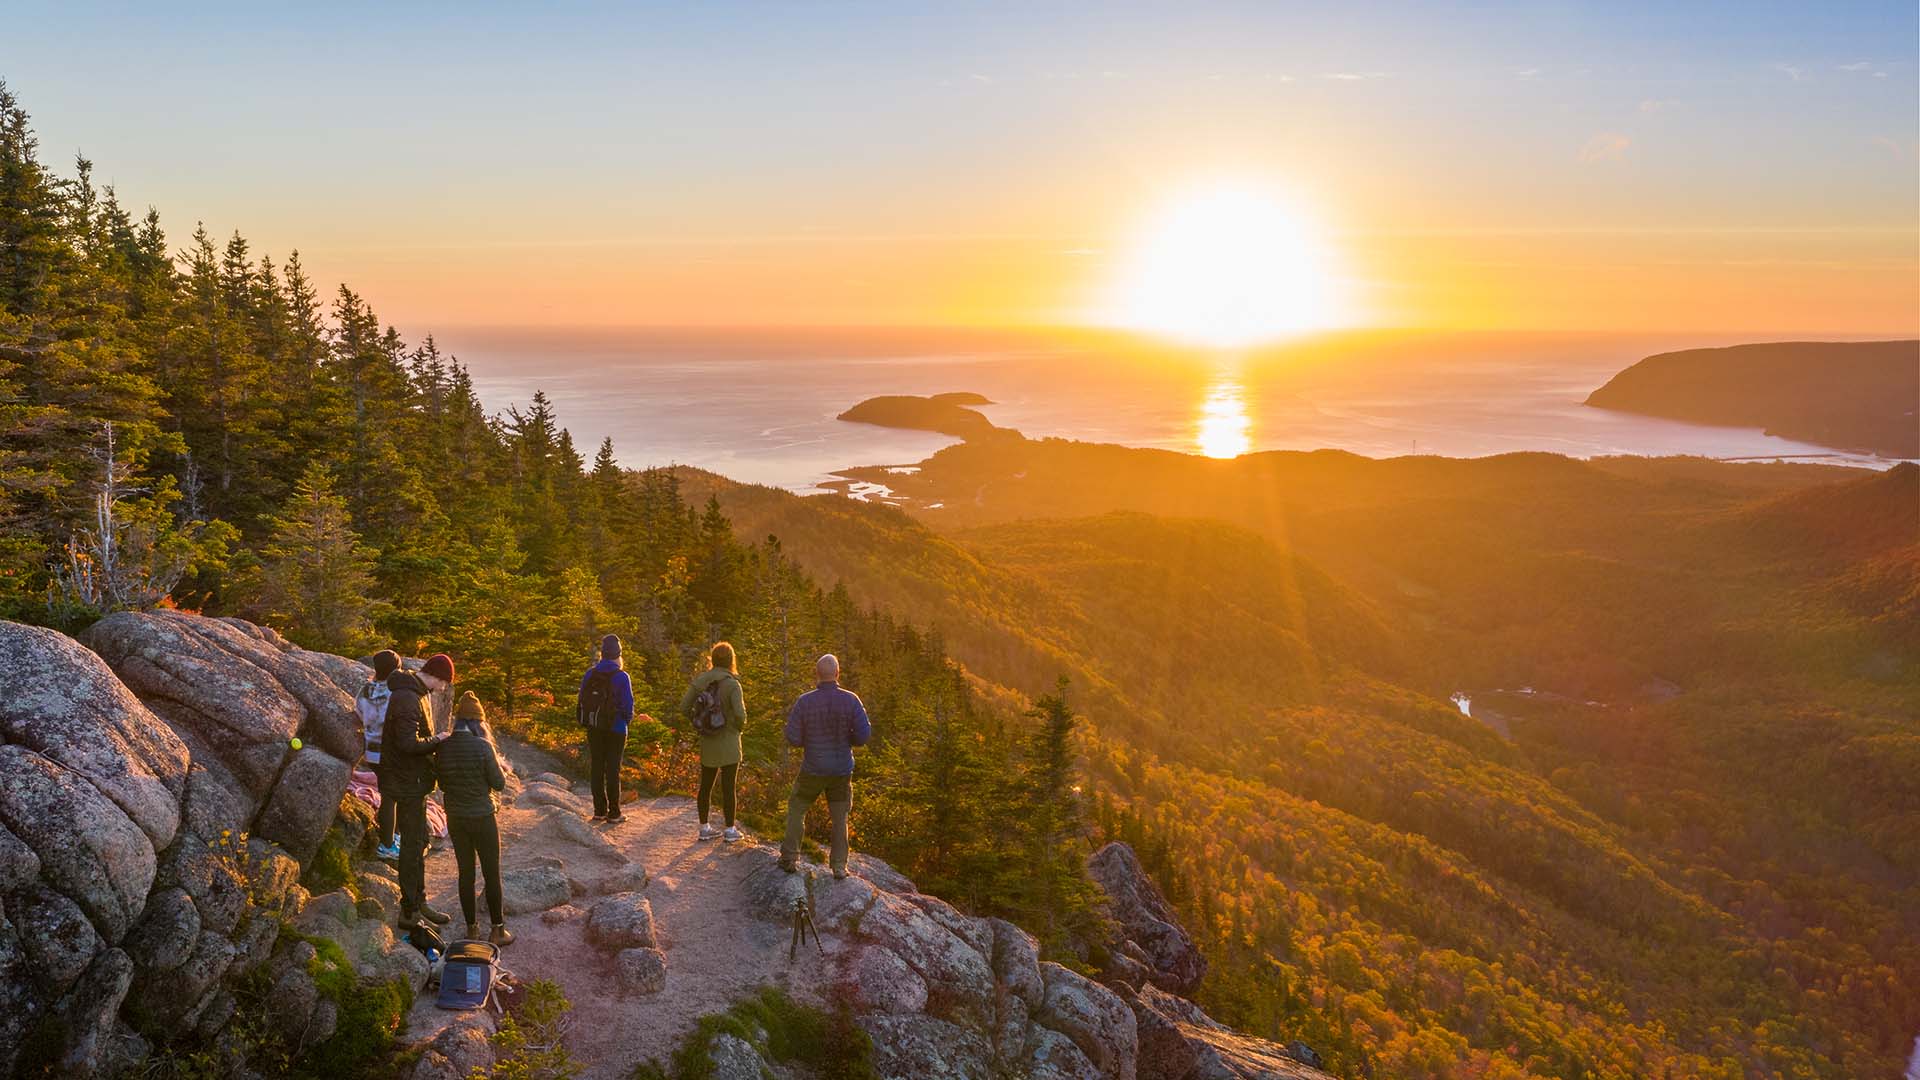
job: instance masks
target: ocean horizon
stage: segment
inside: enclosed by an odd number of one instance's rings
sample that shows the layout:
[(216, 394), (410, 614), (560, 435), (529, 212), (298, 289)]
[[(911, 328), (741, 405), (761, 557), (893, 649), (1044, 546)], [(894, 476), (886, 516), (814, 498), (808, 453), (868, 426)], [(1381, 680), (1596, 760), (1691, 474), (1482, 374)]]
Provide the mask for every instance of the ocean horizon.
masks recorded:
[(456, 329), (439, 340), (468, 366), (483, 400), (522, 404), (544, 390), (584, 455), (609, 436), (624, 467), (690, 465), (749, 482), (814, 493), (848, 467), (913, 465), (958, 440), (946, 436), (839, 421), (836, 415), (868, 396), (974, 391), (994, 400), (981, 410), (995, 423), (1027, 434), (1221, 456), (1263, 451), (1338, 449), (1378, 459), (1419, 453), (1468, 458), (1537, 450), (1576, 457), (1694, 455), (1723, 459), (1788, 459), (1887, 468), (1895, 461), (1765, 434), (1757, 428), (1712, 427), (1586, 407), (1583, 399), (1619, 371), (1656, 352), (1749, 341), (1741, 335), (1435, 333), (1358, 335), (1241, 352), (1179, 350), (1102, 335), (930, 330)]

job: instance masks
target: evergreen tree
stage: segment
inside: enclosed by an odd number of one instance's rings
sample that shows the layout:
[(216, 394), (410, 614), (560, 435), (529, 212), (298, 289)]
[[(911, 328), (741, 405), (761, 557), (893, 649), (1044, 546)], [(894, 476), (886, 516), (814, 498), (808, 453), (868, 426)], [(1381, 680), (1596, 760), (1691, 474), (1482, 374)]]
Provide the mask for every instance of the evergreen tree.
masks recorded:
[(353, 655), (372, 640), (372, 621), (384, 607), (372, 598), (375, 582), (373, 569), (378, 553), (362, 544), (354, 529), (345, 499), (335, 492), (332, 476), (322, 462), (309, 462), (282, 511), (269, 521), (270, 535), (260, 552), (260, 563), (249, 572), (240, 590), (246, 610), (304, 647)]

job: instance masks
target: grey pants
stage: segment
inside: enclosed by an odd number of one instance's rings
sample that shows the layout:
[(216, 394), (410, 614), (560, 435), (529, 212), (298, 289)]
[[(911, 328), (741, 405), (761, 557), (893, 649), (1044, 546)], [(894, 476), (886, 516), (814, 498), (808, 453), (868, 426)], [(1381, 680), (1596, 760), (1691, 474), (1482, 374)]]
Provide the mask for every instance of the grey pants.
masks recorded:
[(831, 817), (830, 866), (836, 873), (845, 871), (848, 857), (848, 818), (851, 802), (851, 778), (846, 776), (820, 776), (802, 773), (797, 779), (789, 800), (782, 851), (782, 861), (791, 862), (798, 858), (803, 835), (805, 816), (815, 800), (825, 794)]

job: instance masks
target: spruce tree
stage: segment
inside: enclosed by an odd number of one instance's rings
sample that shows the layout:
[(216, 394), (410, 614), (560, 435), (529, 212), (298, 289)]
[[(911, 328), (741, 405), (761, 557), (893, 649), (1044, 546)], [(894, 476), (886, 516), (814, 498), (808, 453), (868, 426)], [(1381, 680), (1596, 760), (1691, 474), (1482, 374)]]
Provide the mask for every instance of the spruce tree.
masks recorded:
[(309, 462), (283, 509), (269, 521), (270, 536), (260, 551), (260, 563), (248, 573), (240, 590), (245, 609), (304, 647), (353, 655), (371, 641), (374, 620), (386, 607), (374, 598), (375, 580), (373, 570), (378, 553), (360, 543), (344, 498), (336, 492), (331, 474), (321, 462)]

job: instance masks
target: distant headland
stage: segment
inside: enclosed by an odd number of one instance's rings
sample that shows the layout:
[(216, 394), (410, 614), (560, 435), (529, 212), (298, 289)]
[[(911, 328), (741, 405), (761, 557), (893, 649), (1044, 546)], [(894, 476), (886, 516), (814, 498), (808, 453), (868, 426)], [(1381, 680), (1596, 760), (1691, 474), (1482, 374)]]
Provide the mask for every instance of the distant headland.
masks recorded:
[(992, 405), (992, 401), (979, 393), (953, 392), (928, 396), (889, 395), (870, 398), (837, 415), (839, 420), (901, 429), (930, 431), (970, 440), (994, 436), (1019, 435), (1011, 429), (998, 427), (972, 406)]
[(1676, 351), (1649, 356), (1621, 372), (1585, 400), (1589, 406), (1710, 425), (1762, 428), (1769, 434), (1841, 449), (1897, 458), (1920, 458), (1920, 340), (1869, 342), (1782, 342)]

